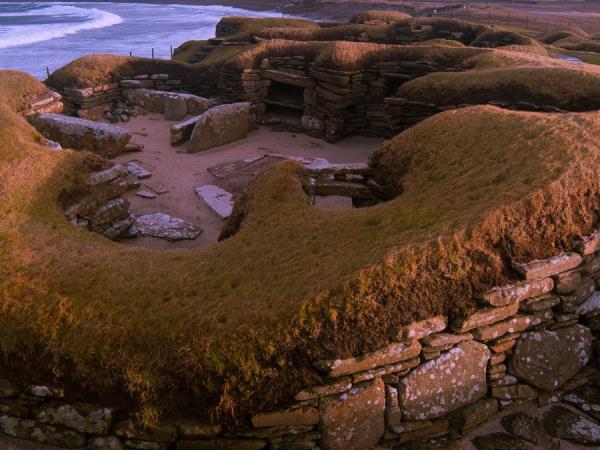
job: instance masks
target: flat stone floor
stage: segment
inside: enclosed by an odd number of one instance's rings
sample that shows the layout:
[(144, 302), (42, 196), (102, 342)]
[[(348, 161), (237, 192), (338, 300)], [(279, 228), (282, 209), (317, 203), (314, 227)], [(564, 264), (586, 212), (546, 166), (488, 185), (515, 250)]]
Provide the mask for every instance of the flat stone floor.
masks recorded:
[[(226, 189), (225, 183), (208, 172), (207, 168), (222, 163), (258, 157), (268, 153), (278, 153), (288, 156), (324, 158), (333, 163), (366, 163), (371, 153), (381, 146), (383, 140), (378, 138), (352, 137), (333, 144), (306, 135), (275, 131), (262, 127), (242, 140), (200, 153), (190, 154), (185, 153), (186, 145), (170, 147), (170, 127), (174, 122), (164, 120), (162, 114), (142, 113), (125, 123), (118, 124), (133, 134), (132, 142), (145, 145), (143, 152), (127, 153), (116, 157), (114, 162), (125, 164), (133, 160), (152, 173), (151, 177), (142, 181), (142, 189), (148, 190), (147, 186), (167, 185), (169, 192), (150, 200), (134, 195), (138, 190), (131, 191), (124, 196), (129, 200), (134, 214), (139, 215), (161, 212), (186, 220), (203, 229), (203, 233), (195, 240), (172, 242), (150, 237), (141, 237), (131, 240), (122, 240), (124, 244), (156, 249), (182, 249), (203, 247), (217, 242), (223, 222), (218, 215), (208, 208), (195, 192), (195, 188), (209, 184), (220, 185)], [(335, 207), (337, 202), (333, 201), (331, 207)], [(328, 207), (328, 203), (324, 201), (324, 207)]]

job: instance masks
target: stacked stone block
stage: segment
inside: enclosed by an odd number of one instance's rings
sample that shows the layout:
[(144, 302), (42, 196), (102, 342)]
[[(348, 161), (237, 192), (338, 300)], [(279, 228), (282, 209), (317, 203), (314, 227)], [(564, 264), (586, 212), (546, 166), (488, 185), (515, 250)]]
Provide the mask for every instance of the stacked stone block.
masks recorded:
[(164, 91), (190, 90), (191, 87), (183, 84), (182, 80), (176, 79), (170, 79), (169, 74), (140, 74), (111, 83), (107, 83), (92, 87), (79, 89), (71, 88), (65, 88), (62, 93), (65, 105), (68, 112), (75, 113), (81, 117), (94, 116), (93, 111), (98, 108), (108, 105), (115, 101), (123, 99), (123, 89), (142, 88)]
[(31, 117), (46, 113), (62, 113), (64, 109), (64, 106), (62, 102), (62, 96), (58, 93), (53, 91), (49, 91), (48, 94), (27, 104), (23, 111), (21, 111), (24, 117), (30, 118)]
[(66, 207), (65, 212), (67, 218), (72, 224), (77, 225), (87, 230), (101, 234), (110, 239), (116, 239), (122, 237), (134, 237), (138, 235), (134, 225), (135, 217), (131, 211), (129, 202), (120, 196), (126, 192), (133, 189), (139, 188), (141, 184), (137, 176), (133, 174), (123, 165), (115, 165), (107, 169), (89, 174), (87, 179), (88, 193), (80, 200)]

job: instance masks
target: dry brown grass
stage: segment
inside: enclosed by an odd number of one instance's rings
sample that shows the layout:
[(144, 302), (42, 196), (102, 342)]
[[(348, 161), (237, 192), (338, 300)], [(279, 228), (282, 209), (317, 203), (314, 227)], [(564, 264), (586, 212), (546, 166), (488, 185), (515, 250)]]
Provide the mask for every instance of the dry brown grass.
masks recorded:
[(347, 24), (321, 28), (298, 28), (286, 27), (266, 28), (255, 33), (255, 35), (263, 39), (279, 39), (297, 41), (355, 41), (359, 39), (366, 39), (372, 42), (385, 43), (392, 43), (394, 39), (392, 28), (387, 26), (378, 26), (358, 24)]
[(351, 18), (350, 22), (357, 24), (375, 23), (382, 24), (389, 24), (410, 18), (411, 17), (409, 14), (397, 11), (387, 11), (373, 10), (370, 10), (357, 14)]
[(452, 67), (460, 64), (465, 61), (492, 51), (487, 49), (467, 47), (454, 47), (432, 45), (404, 46), (336, 41), (328, 42), (300, 42), (280, 40), (273, 40), (264, 42), (249, 50), (243, 52), (229, 63), (239, 68), (256, 67), (267, 56), (284, 56), (299, 55), (315, 61), (316, 67), (334, 68), (342, 70), (355, 70), (366, 69), (379, 62), (395, 61), (397, 60), (416, 61), (424, 59), (434, 61), (445, 67)]
[(55, 89), (72, 88), (83, 88), (118, 81), (125, 78), (141, 74), (147, 74), (164, 73), (169, 75), (171, 79), (178, 79), (189, 85), (200, 85), (213, 82), (222, 64), (239, 54), (244, 47), (233, 46), (219, 49), (207, 59), (195, 64), (189, 64), (180, 60), (166, 60), (99, 54), (86, 55), (73, 61), (52, 73), (46, 83)]
[[(217, 34), (227, 40), (243, 43), (239, 45), (218, 47), (205, 59), (196, 64), (186, 64), (206, 41), (191, 41), (183, 44), (172, 61), (146, 59), (109, 55), (90, 55), (80, 58), (51, 74), (47, 84), (56, 88), (93, 86), (137, 74), (164, 72), (193, 86), (213, 82), (222, 66), (229, 63), (242, 68), (254, 67), (264, 58), (270, 56), (304, 56), (314, 59), (321, 65), (333, 64), (333, 67), (353, 69), (365, 68), (376, 62), (405, 58), (415, 60), (420, 57), (431, 58), (442, 65), (454, 65), (456, 61), (475, 57), (478, 64), (494, 67), (498, 64), (514, 65), (523, 60), (518, 54), (530, 53), (542, 56), (546, 55), (546, 49), (530, 38), (511, 31), (492, 30), (487, 26), (454, 19), (430, 18), (410, 18), (382, 26), (351, 24), (322, 27), (312, 21), (297, 19), (281, 19), (277, 18), (255, 19), (239, 17), (222, 18), (217, 27)], [(439, 39), (430, 40), (428, 45), (421, 42), (411, 46), (391, 45), (396, 41), (398, 33), (404, 33), (407, 28), (418, 30), (423, 27), (431, 27), (431, 37), (440, 34), (446, 36), (448, 31), (460, 33), (464, 41), (487, 47), (504, 46), (505, 54), (488, 53), (488, 58), (481, 62), (481, 52), (470, 48), (456, 48), (454, 53), (448, 51), (448, 47), (461, 47), (460, 43), (446, 40), (442, 46)], [(254, 46), (255, 36), (264, 41)], [(354, 42), (367, 40), (371, 43)]]
[(437, 38), (439, 39), (432, 39), (421, 42), (418, 42), (411, 45), (418, 46), (430, 46), (437, 45), (455, 47), (464, 47), (465, 45), (459, 41), (447, 39)]
[(320, 28), (316, 22), (304, 19), (286, 18), (252, 18), (241, 16), (223, 17), (216, 27), (216, 36), (231, 41), (238, 41), (253, 42), (253, 36), (260, 31), (271, 28), (300, 28), (315, 29)]
[(77, 88), (95, 86), (105, 83), (114, 82), (133, 75), (140, 74), (167, 73), (173, 78), (186, 79), (191, 76), (190, 66), (178, 61), (174, 61), (103, 54), (90, 54), (77, 59), (52, 73), (47, 81), (48, 85), (61, 89), (67, 87)]
[(391, 327), (438, 313), (455, 313), (472, 308), (471, 292), (508, 280), (505, 261), (549, 256), (568, 248), (572, 237), (589, 232), (596, 219), (600, 189), (598, 173), (600, 118), (598, 114), (547, 115), (511, 112), (481, 106), (437, 115), (388, 142), (374, 159), (379, 180), (402, 195), (386, 203), (360, 210), (328, 211), (310, 207), (302, 188), (303, 170), (291, 161), (273, 167), (253, 182), (244, 205), (247, 215), (237, 234), (221, 243), (196, 251), (154, 251), (122, 246), (68, 224), (58, 203), (61, 193), (79, 185), (81, 174), (98, 162), (82, 152), (54, 152), (35, 144), (31, 128), (6, 105), (0, 106), (0, 138), (10, 141), (9, 147), (0, 146), (0, 176), (3, 201), (0, 205), (0, 350), (17, 369), (35, 357), (38, 374), (49, 369), (100, 394), (124, 389), (150, 417), (155, 408), (176, 400), (178, 407), (243, 418), (246, 412), (290, 398), (301, 387), (319, 380), (308, 362), (312, 359), (359, 354), (386, 343)]
[(552, 44), (558, 41), (574, 37), (585, 39), (589, 39), (590, 35), (581, 28), (572, 26), (571, 27), (556, 29), (550, 31), (542, 34), (536, 39), (539, 41), (546, 44)]
[(547, 52), (544, 46), (537, 41), (529, 37), (522, 34), (500, 29), (496, 29), (486, 31), (480, 34), (470, 45), (478, 47), (501, 48), (514, 51), (518, 49), (522, 51), (543, 55), (547, 55)]
[(596, 53), (600, 53), (600, 41), (595, 37), (591, 36), (583, 30), (577, 27), (570, 27), (548, 32), (538, 37), (539, 41), (557, 48), (573, 51)]
[(190, 40), (192, 41), (187, 41), (175, 49), (172, 60), (187, 63), (192, 60), (196, 53), (204, 46), (208, 44), (208, 40)]

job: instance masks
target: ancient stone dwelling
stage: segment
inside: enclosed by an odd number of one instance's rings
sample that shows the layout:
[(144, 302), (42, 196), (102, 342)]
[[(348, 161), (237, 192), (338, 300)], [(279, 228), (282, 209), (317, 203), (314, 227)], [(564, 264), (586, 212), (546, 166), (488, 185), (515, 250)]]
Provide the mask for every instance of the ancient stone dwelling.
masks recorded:
[[(257, 34), (238, 58), (213, 67), (123, 58), (103, 80), (88, 86), (65, 69), (47, 81), (60, 94), (24, 77), (19, 106), (0, 116), (27, 131), (10, 137), (13, 155), (0, 163), (7, 180), (6, 204), (26, 203), (17, 213), (0, 204), (0, 212), (23, 226), (0, 229), (13, 280), (0, 286), (7, 305), (0, 324), (17, 328), (5, 344), (11, 351), (0, 374), (0, 431), (9, 436), (72, 449), (125, 450), (285, 450), (554, 449), (600, 447), (600, 234), (598, 230), (597, 133), (598, 71), (561, 66), (545, 55), (533, 57), (520, 50), (494, 50), (516, 42), (482, 39), (486, 28), (449, 22), (447, 27), (396, 27), (390, 46), (384, 48), (362, 31), (342, 42), (274, 42)], [(222, 242), (200, 251), (148, 251), (109, 241), (145, 235), (169, 240), (194, 239), (202, 232), (191, 224), (158, 212), (136, 216), (122, 195), (148, 181), (152, 174), (137, 164), (113, 164), (111, 157), (142, 150), (120, 126), (140, 112), (156, 114), (156, 120), (171, 120), (169, 150), (195, 154), (240, 141), (260, 125), (335, 141), (354, 135), (396, 136), (374, 152), (369, 164), (332, 164), (321, 159), (268, 154), (253, 160), (221, 161), (207, 169), (217, 178), (246, 170), (254, 175), (235, 195), (213, 186), (199, 186), (196, 192), (223, 220)], [(518, 75), (533, 70), (536, 84), (555, 69), (573, 76), (578, 85), (593, 86), (580, 96), (552, 77), (569, 100), (540, 90), (480, 89), (475, 95), (428, 100), (408, 83), (434, 75), (505, 76), (503, 86), (524, 86)], [(313, 209), (314, 196), (348, 196), (356, 209), (332, 212)], [(334, 56), (351, 49), (363, 64), (341, 64)], [(403, 46), (396, 45), (444, 38), (460, 45)], [(33, 278), (31, 260), (37, 262), (42, 283), (20, 286)], [(496, 56), (502, 62), (491, 71), (477, 68)], [(18, 178), (25, 163), (31, 167), (27, 184)], [(156, 186), (139, 192), (157, 197), (165, 187)], [(209, 47), (241, 45), (220, 38)], [(33, 353), (45, 370), (28, 367)], [(0, 93), (7, 91), (0, 71)], [(218, 33), (233, 33), (224, 23)], [(60, 151), (60, 147), (91, 152)]]

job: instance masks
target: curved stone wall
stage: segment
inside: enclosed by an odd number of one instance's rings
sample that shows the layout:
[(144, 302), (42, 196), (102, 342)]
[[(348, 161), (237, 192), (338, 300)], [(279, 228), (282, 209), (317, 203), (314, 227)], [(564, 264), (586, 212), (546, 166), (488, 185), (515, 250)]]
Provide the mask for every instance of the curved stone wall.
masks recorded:
[[(600, 291), (596, 288), (600, 274), (600, 232), (574, 243), (574, 252), (561, 254), (547, 260), (511, 263), (521, 280), (475, 295), (480, 307), (468, 315), (459, 317), (438, 316), (399, 327), (390, 338), (390, 344), (376, 351), (350, 358), (314, 361), (313, 365), (322, 375), (323, 384), (307, 387), (296, 394), (294, 402), (256, 413), (245, 428), (226, 429), (217, 424), (201, 423), (191, 420), (168, 420), (160, 425), (144, 428), (112, 406), (72, 402), (63, 388), (53, 385), (24, 385), (5, 379), (0, 380), (0, 430), (8, 435), (69, 448), (121, 449), (184, 450), (215, 449), (315, 449), (341, 450), (375, 448), (413, 448), (407, 445), (449, 443), (506, 411), (524, 403), (541, 407), (560, 401), (580, 408), (581, 414), (556, 405), (544, 415), (544, 426), (549, 436), (587, 444), (600, 444), (600, 428), (595, 422), (600, 404), (597, 397), (599, 348), (596, 337), (600, 328)], [(492, 439), (507, 439), (492, 435), (474, 438), (477, 444)], [(586, 432), (573, 425), (586, 420)]]

